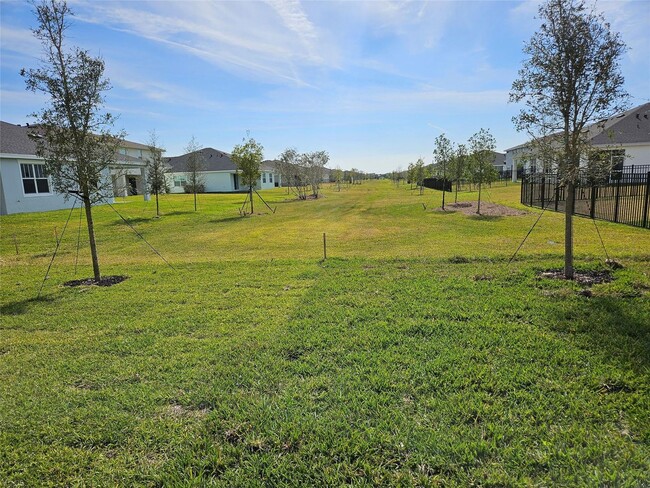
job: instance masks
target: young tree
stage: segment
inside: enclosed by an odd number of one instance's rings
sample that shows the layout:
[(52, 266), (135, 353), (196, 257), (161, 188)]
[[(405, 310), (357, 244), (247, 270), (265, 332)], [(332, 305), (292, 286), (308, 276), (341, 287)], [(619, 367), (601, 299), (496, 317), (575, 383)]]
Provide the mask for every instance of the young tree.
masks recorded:
[(626, 47), (619, 34), (611, 31), (602, 14), (597, 13), (582, 0), (548, 0), (539, 7), (539, 16), (543, 23), (524, 48), (526, 58), (512, 87), (510, 102), (524, 102), (524, 107), (513, 120), (518, 131), (528, 131), (535, 141), (535, 152), (549, 156), (566, 186), (565, 228), (565, 253), (564, 274), (567, 279), (573, 279), (573, 221), (575, 190), (580, 162), (590, 146), (584, 128), (591, 122), (605, 119), (625, 109), (628, 96), (623, 87), (624, 82), (619, 63)]
[(416, 163), (415, 163), (413, 171), (413, 177), (419, 189), (419, 194), (422, 195), (424, 191), (423, 182), (425, 175), (424, 161), (420, 157)]
[(242, 144), (236, 145), (233, 149), (231, 157), (240, 170), (243, 184), (249, 186), (249, 191), (251, 207), (251, 214), (254, 213), (253, 198), (253, 190), (260, 175), (260, 168), (263, 158), (263, 146), (257, 142), (251, 137)]
[(409, 163), (407, 167), (407, 180), (410, 185), (410, 188), (412, 191), (413, 187), (413, 183), (415, 179), (415, 166), (413, 163)]
[(454, 152), (450, 165), (449, 172), (455, 183), (455, 204), (458, 200), (458, 194), (462, 178), (465, 176), (467, 168), (467, 147), (463, 144), (459, 144)]
[(337, 189), (340, 193), (341, 188), (341, 184), (343, 177), (343, 172), (341, 168), (337, 165), (333, 172), (334, 181), (337, 187)]
[[(444, 134), (440, 134), (435, 141), (434, 158), (437, 165), (441, 167), (442, 172), (443, 184), (446, 183), (447, 177), (447, 169), (450, 163), (454, 153), (451, 141)], [(442, 199), (442, 209), (445, 210), (445, 195), (446, 191), (443, 186)]]
[(203, 154), (201, 150), (202, 146), (197, 141), (193, 135), (185, 149), (188, 156), (186, 163), (186, 175), (188, 183), (185, 185), (184, 189), (186, 193), (193, 193), (194, 197), (194, 211), (197, 211), (197, 193), (204, 191), (204, 174), (205, 164)]
[(277, 166), (276, 166), (280, 174), (282, 182), (287, 185), (287, 194), (291, 190), (293, 190), (296, 176), (296, 171), (298, 156), (296, 149), (292, 148), (287, 148), (282, 152), (278, 158)]
[(161, 194), (169, 192), (169, 187), (166, 176), (169, 167), (164, 163), (162, 155), (164, 150), (160, 145), (155, 130), (151, 132), (148, 144), (149, 148), (149, 156), (146, 161), (147, 173), (147, 180), (148, 192), (155, 194), (156, 206), (156, 216), (160, 217), (159, 208), (159, 194)]
[(480, 214), (482, 184), (492, 178), (491, 173), (495, 172), (492, 164), (493, 154), (496, 148), (496, 141), (489, 131), (485, 129), (480, 129), (480, 131), (474, 134), (469, 140), (469, 144), (471, 152), (468, 168), (473, 182), (478, 185), (478, 199), (477, 214)]
[(102, 59), (92, 57), (87, 51), (77, 48), (67, 49), (65, 45), (66, 31), (70, 25), (69, 18), (73, 13), (64, 1), (48, 0), (34, 5), (38, 26), (32, 31), (44, 48), (39, 69), (21, 69), (28, 90), (45, 93), (49, 98), (49, 104), (39, 112), (32, 114), (38, 125), (38, 137), (34, 137), (38, 155), (44, 159), (46, 172), (51, 176), (54, 189), (68, 198), (71, 193), (79, 197), (84, 206), (88, 230), (94, 277), (96, 282), (101, 279), (92, 212), (92, 205), (112, 195), (112, 182), (109, 170), (124, 134), (112, 132), (114, 117), (103, 111), (104, 98), (103, 93), (111, 87), (104, 75), (104, 63)]
[(308, 185), (306, 172), (302, 161), (303, 155), (298, 154), (294, 148), (287, 148), (279, 157), (280, 165), (283, 181), (287, 183), (288, 192), (292, 191), (299, 199), (303, 200), (307, 198)]
[(306, 153), (301, 156), (301, 164), (305, 172), (307, 182), (311, 188), (313, 197), (318, 199), (320, 184), (322, 180), (325, 166), (329, 160), (329, 154), (325, 151), (315, 151), (317, 152)]

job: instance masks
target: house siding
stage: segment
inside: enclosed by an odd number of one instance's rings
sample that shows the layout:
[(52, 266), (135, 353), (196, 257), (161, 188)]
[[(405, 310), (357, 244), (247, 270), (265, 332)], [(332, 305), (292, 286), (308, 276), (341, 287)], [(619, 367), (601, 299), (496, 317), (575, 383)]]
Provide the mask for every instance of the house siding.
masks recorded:
[(18, 213), (58, 210), (71, 207), (72, 202), (65, 200), (63, 195), (53, 192), (52, 186), (50, 181), (50, 194), (40, 194), (26, 195), (23, 190), (23, 186), (20, 165), (22, 163), (32, 164), (42, 162), (36, 159), (24, 159), (0, 158), (0, 171), (2, 175), (0, 182), (0, 215), (4, 215)]

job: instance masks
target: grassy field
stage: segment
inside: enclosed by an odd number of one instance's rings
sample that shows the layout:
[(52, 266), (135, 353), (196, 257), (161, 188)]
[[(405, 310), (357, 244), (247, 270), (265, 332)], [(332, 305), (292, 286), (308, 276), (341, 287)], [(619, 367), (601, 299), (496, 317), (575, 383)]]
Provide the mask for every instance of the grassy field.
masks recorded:
[[(74, 211), (40, 300), (35, 298), (70, 211), (1, 217), (0, 432), (0, 484), (11, 486), (74, 485), (103, 486), (290, 486), (303, 485), (469, 486), (646, 486), (650, 469), (650, 236), (647, 230), (598, 222), (607, 253), (626, 267), (613, 272), (614, 282), (594, 285), (588, 298), (577, 283), (540, 278), (539, 271), (562, 266), (562, 216), (546, 211), (513, 263), (507, 262), (539, 215), (536, 211), (513, 217), (485, 217), (439, 212), (440, 193), (428, 190), (424, 195), (387, 182), (367, 183), (338, 192), (326, 187), (322, 200), (292, 201), (282, 189), (263, 193), (275, 215), (260, 203), (253, 217), (239, 218), (242, 195), (199, 195), (199, 212), (193, 212), (191, 196), (175, 195), (161, 199), (162, 218), (154, 220), (154, 204), (133, 196), (114, 206), (172, 265), (168, 266), (107, 206), (95, 208), (102, 274), (126, 274), (130, 279), (112, 287), (61, 287), (62, 282), (92, 275), (84, 227), (79, 235), (79, 210)], [(605, 252), (592, 221), (576, 218), (576, 263), (583, 270), (602, 270)], [(519, 185), (485, 191), (488, 200), (518, 208)], [(322, 233), (327, 233), (328, 259), (322, 262)], [(462, 192), (460, 200), (476, 199), (476, 193)]]

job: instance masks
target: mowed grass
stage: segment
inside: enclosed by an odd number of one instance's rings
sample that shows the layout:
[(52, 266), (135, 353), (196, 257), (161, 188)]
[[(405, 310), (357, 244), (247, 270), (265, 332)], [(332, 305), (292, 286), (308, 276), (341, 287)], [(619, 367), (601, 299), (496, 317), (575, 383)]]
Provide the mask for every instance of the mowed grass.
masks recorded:
[[(646, 486), (650, 469), (650, 233), (646, 230), (598, 222), (608, 254), (625, 265), (610, 283), (594, 285), (588, 298), (578, 284), (539, 278), (538, 271), (562, 266), (562, 217), (546, 211), (513, 263), (507, 262), (539, 215), (536, 211), (517, 217), (489, 218), (437, 212), (441, 194), (430, 191), (423, 196), (386, 182), (372, 182), (338, 192), (327, 187), (322, 200), (290, 202), (283, 190), (262, 193), (276, 213), (256, 202), (259, 215), (240, 219), (241, 195), (199, 195), (199, 213), (193, 213), (191, 196), (165, 196), (161, 203), (163, 218), (153, 219), (153, 205), (134, 197), (114, 206), (175, 268), (168, 267), (108, 206), (95, 209), (103, 274), (128, 274), (129, 280), (110, 288), (60, 286), (66, 280), (91, 276), (84, 228), (76, 275), (78, 211), (74, 212), (40, 300), (35, 299), (54, 247), (54, 226), (60, 236), (68, 211), (1, 217), (0, 431), (0, 479), (5, 485), (172, 486), (294, 486), (299, 485), (482, 486)], [(604, 251), (592, 221), (577, 218), (576, 251), (580, 269), (603, 270)], [(518, 208), (519, 185), (489, 189), (486, 198)], [(322, 232), (328, 233), (328, 260), (322, 261)], [(476, 192), (460, 194), (461, 200), (476, 199)]]

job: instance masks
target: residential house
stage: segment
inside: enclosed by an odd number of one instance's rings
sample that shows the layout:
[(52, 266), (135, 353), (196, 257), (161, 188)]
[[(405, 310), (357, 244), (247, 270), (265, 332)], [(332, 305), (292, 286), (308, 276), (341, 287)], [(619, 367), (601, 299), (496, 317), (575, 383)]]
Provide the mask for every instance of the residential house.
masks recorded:
[[(45, 173), (44, 159), (36, 155), (36, 143), (28, 136), (34, 129), (27, 126), (16, 125), (0, 121), (0, 215), (19, 213), (55, 210), (69, 208), (72, 204), (69, 197), (54, 191), (50, 177)], [(143, 194), (146, 201), (150, 198), (146, 190), (146, 160), (149, 156), (149, 146), (129, 141), (123, 141), (115, 158), (115, 162), (106, 171), (105, 178), (112, 180), (113, 190), (113, 197), (131, 194)]]
[[(236, 192), (248, 190), (241, 184), (241, 175), (236, 164), (232, 161), (229, 153), (211, 148), (204, 148), (198, 151), (202, 166), (201, 179), (206, 193)], [(188, 182), (187, 165), (191, 152), (180, 156), (167, 158), (164, 160), (170, 169), (167, 176), (171, 193), (183, 193)], [(257, 182), (256, 189), (270, 189), (280, 186), (281, 178), (274, 165), (265, 160), (260, 167), (260, 177)]]
[(496, 171), (501, 175), (506, 169), (506, 154), (493, 151), (492, 153), (493, 155), (492, 164)]
[[(634, 165), (645, 165), (650, 164), (650, 103), (646, 103), (605, 120), (592, 124), (585, 129), (591, 145), (609, 153), (613, 168)], [(522, 164), (525, 171), (530, 172), (541, 170), (539, 163), (531, 156), (532, 150), (529, 142), (506, 150), (506, 169), (516, 168), (518, 164)], [(516, 180), (516, 172), (513, 172), (513, 181)]]

